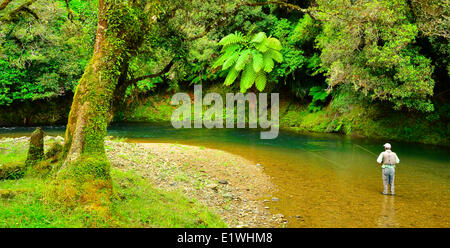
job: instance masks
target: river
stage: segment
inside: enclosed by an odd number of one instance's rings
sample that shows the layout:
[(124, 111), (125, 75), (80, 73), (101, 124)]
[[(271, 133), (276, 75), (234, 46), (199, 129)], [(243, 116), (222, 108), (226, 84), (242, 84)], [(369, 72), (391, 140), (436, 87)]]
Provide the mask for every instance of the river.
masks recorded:
[[(282, 213), (288, 221), (287, 227), (450, 227), (450, 149), (443, 147), (419, 144), (392, 142), (392, 149), (401, 158), (396, 170), (396, 196), (382, 195), (381, 169), (376, 162), (377, 155), (382, 151), (385, 140), (374, 140), (327, 134), (299, 134), (281, 131), (277, 139), (271, 140), (259, 140), (259, 131), (247, 129), (177, 129), (162, 125), (125, 123), (127, 124), (112, 124), (109, 129), (109, 135), (126, 138), (131, 142), (158, 142), (187, 144), (219, 149), (242, 156), (264, 167), (264, 172), (271, 176), (277, 189), (272, 195), (280, 200), (265, 203), (273, 213)], [(15, 127), (17, 128), (0, 128), (0, 137), (29, 135), (33, 128)], [(43, 127), (47, 133), (53, 135), (63, 135), (64, 127), (59, 127)]]

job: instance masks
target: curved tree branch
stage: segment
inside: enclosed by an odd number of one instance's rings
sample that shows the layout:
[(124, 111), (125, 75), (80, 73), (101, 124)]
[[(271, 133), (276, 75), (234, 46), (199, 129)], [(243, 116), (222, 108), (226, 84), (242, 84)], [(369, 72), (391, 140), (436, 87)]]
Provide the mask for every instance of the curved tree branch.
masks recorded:
[(0, 6), (0, 10), (1, 10), (5, 9), (10, 2), (12, 2), (12, 0), (4, 0)]
[(69, 0), (65, 0), (66, 7), (68, 14), (68, 16), (67, 16), (70, 21), (73, 22), (73, 20), (74, 12), (71, 10), (69, 2), (71, 1)]
[(161, 76), (166, 73), (170, 71), (170, 70), (174, 64), (174, 59), (172, 59), (160, 72), (153, 74), (146, 75), (135, 78), (125, 81), (125, 83), (127, 86), (135, 84), (140, 81), (146, 79), (151, 78), (155, 78)]

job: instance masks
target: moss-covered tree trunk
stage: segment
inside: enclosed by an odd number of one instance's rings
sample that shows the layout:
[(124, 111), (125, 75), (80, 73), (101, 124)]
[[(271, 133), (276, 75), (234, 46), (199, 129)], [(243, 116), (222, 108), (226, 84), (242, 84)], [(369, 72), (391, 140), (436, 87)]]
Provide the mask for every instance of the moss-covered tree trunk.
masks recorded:
[(81, 206), (93, 210), (107, 213), (112, 190), (109, 168), (110, 166), (105, 153), (104, 144), (104, 139), (106, 135), (108, 122), (110, 118), (110, 104), (119, 76), (114, 72), (119, 64), (123, 61), (123, 50), (120, 45), (113, 45), (108, 36), (108, 12), (112, 6), (107, 6), (108, 1), (99, 0), (99, 8), (98, 23), (94, 53), (76, 89), (67, 125), (63, 155), (63, 164), (57, 173), (52, 198), (66, 206), (77, 207)]

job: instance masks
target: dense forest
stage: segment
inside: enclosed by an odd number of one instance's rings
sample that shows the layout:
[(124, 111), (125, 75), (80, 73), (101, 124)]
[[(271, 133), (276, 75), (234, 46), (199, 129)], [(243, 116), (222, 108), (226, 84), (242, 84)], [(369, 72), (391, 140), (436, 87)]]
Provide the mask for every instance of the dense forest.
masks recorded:
[[(119, 82), (113, 97), (114, 112), (119, 119), (123, 116), (123, 108), (157, 92), (174, 92), (190, 88), (193, 84), (214, 85), (231, 85), (229, 90), (240, 89), (240, 83), (229, 82), (232, 77), (248, 78), (247, 82), (260, 82), (252, 89), (276, 92), (286, 92), (283, 97), (307, 107), (307, 112), (316, 113), (325, 110), (327, 116), (349, 116), (356, 104), (365, 112), (375, 107), (377, 112), (370, 117), (376, 121), (391, 116), (395, 119), (414, 120), (406, 129), (381, 135), (429, 143), (444, 142), (422, 137), (428, 133), (413, 134), (422, 129), (427, 129), (436, 136), (449, 133), (449, 122), (448, 15), (448, 2), (431, 0), (385, 1), (231, 1), (154, 1), (154, 15), (148, 17), (148, 26), (133, 25), (132, 19), (113, 24), (128, 30), (133, 47), (129, 47), (119, 69)], [(0, 104), (5, 111), (1, 116), (3, 125), (51, 124), (56, 120), (65, 121), (74, 91), (91, 57), (94, 47), (98, 13), (98, 1), (84, 1), (4, 0), (1, 6)], [(231, 64), (241, 55), (243, 63), (252, 63), (251, 49), (243, 50), (257, 33), (276, 41), (279, 51), (263, 71), (264, 77), (252, 69), (240, 76)], [(324, 131), (352, 132), (349, 121), (334, 118)], [(7, 112), (7, 105), (24, 109), (25, 114), (13, 116)], [(29, 116), (38, 115), (39, 109), (54, 114), (31, 122)], [(242, 46), (226, 46), (220, 40), (228, 35)], [(298, 126), (295, 117), (286, 120), (288, 126)], [(129, 18), (137, 18), (137, 14), (130, 13)], [(37, 103), (46, 103), (36, 109)], [(370, 136), (370, 131), (363, 131), (365, 135)], [(221, 65), (229, 59), (229, 65)], [(365, 129), (380, 129), (374, 126)]]

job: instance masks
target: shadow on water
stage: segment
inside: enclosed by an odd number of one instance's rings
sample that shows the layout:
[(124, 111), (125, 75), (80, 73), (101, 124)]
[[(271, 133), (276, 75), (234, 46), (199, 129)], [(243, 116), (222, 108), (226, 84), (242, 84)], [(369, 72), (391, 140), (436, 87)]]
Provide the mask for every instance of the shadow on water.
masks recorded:
[[(109, 127), (109, 135), (126, 138), (131, 142), (156, 142), (189, 144), (224, 150), (244, 157), (263, 166), (266, 173), (271, 176), (277, 190), (272, 194), (281, 200), (267, 203), (272, 212), (281, 213), (287, 218), (289, 227), (450, 227), (450, 151), (443, 147), (397, 142), (390, 142), (401, 161), (396, 170), (396, 196), (385, 196), (381, 194), (382, 187), (381, 170), (376, 162), (377, 155), (382, 151), (382, 146), (385, 141), (351, 138), (344, 136), (325, 134), (315, 134), (301, 135), (288, 132), (280, 132), (279, 137), (273, 140), (260, 140), (260, 131), (249, 129), (175, 129), (170, 126), (135, 123), (113, 124)], [(0, 136), (18, 136), (29, 135), (34, 128), (0, 128)], [(53, 135), (64, 135), (64, 126), (43, 128), (47, 133)]]

